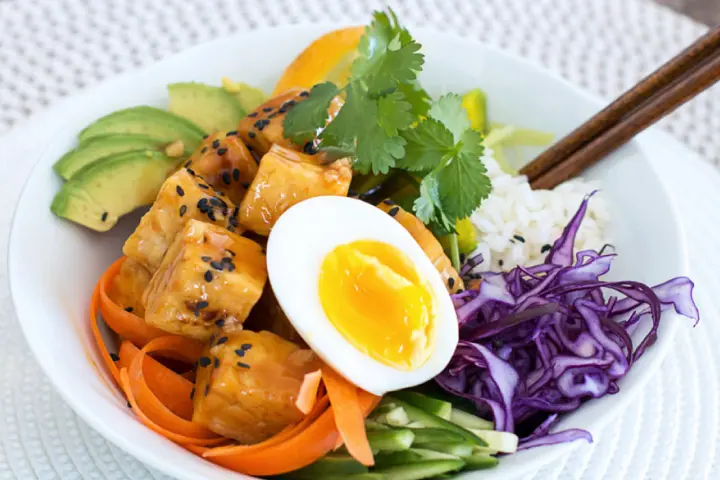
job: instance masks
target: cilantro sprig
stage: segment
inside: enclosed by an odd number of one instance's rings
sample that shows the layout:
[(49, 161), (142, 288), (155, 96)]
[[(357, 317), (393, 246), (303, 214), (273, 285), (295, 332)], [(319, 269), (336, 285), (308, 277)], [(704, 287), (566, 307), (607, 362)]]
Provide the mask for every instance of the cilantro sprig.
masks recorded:
[[(417, 217), (427, 224), (439, 235), (454, 234), (456, 221), (470, 215), (490, 192), (491, 185), (481, 158), (484, 150), (482, 134), (472, 130), (460, 96), (448, 93), (431, 103), (429, 95), (418, 83), (417, 76), (424, 64), (424, 57), (420, 50), (421, 46), (399, 22), (391, 10), (389, 14), (377, 11), (358, 45), (358, 56), (351, 66), (349, 83), (342, 88), (328, 82), (315, 85), (307, 98), (288, 113), (284, 123), (284, 134), (300, 145), (314, 139), (319, 149), (340, 158), (348, 155), (354, 159), (354, 170), (361, 174), (386, 174), (394, 170), (403, 170), (418, 180), (419, 186), (413, 209)], [(333, 120), (327, 124), (327, 112), (331, 102), (338, 95), (344, 96), (345, 103)]]

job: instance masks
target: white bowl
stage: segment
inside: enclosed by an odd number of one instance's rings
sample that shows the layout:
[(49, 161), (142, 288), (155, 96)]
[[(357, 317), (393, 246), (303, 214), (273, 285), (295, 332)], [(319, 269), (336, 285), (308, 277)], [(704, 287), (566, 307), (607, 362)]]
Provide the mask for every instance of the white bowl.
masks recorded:
[[(54, 217), (48, 208), (61, 183), (50, 166), (75, 143), (75, 134), (95, 119), (114, 110), (140, 104), (166, 106), (166, 84), (181, 81), (197, 81), (217, 84), (223, 75), (270, 89), (283, 69), (301, 49), (322, 32), (338, 27), (313, 25), (261, 30), (214, 41), (184, 52), (135, 73), (118, 77), (56, 106), (50, 114), (56, 119), (55, 130), (43, 133), (56, 139), (38, 160), (21, 196), (12, 226), (9, 251), (9, 277), (13, 300), (24, 334), (39, 363), (62, 396), (81, 417), (112, 442), (153, 467), (177, 478), (190, 480), (244, 478), (205, 461), (147, 429), (135, 417), (106, 374), (91, 340), (88, 317), (88, 302), (98, 277), (121, 253), (121, 246), (139, 216), (125, 219), (109, 233), (97, 234)], [(463, 91), (480, 86), (488, 93), (491, 119), (564, 134), (599, 109), (603, 103), (538, 67), (488, 46), (418, 28), (412, 31), (423, 45), (427, 63), (421, 80), (430, 91)], [(687, 272), (685, 248), (677, 212), (655, 171), (641, 137), (586, 173), (600, 182), (612, 213), (611, 236), (620, 254), (613, 269), (613, 277), (656, 283)], [(562, 418), (556, 429), (579, 427), (595, 432), (617, 415), (645, 383), (671, 345), (678, 320), (673, 312), (665, 313), (657, 342), (622, 381), (620, 393), (588, 402), (578, 411)], [(496, 470), (463, 474), (463, 478), (509, 477), (533, 470), (574, 448), (586, 448), (581, 442), (526, 451), (502, 459)], [(666, 141), (663, 135), (648, 132), (654, 142)]]

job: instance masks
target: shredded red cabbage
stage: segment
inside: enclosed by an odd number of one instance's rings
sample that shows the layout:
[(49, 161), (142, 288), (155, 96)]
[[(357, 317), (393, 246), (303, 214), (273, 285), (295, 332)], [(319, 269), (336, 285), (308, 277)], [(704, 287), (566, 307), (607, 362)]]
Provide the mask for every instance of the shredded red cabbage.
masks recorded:
[[(573, 255), (575, 238), (592, 194), (584, 199), (579, 209), (549, 252), (544, 264), (528, 267), (516, 267), (508, 272), (483, 274), (478, 290), (468, 290), (453, 296), (460, 327), (460, 341), (450, 364), (435, 380), (448, 393), (474, 401), (480, 415), (493, 416), (496, 429), (521, 434), (520, 449), (584, 439), (591, 443), (593, 437), (585, 430), (574, 429), (549, 433), (559, 413), (576, 410), (585, 400), (619, 392), (618, 382), (656, 338), (662, 311), (672, 307), (680, 314), (699, 322), (699, 313), (692, 295), (694, 283), (686, 277), (677, 277), (653, 288), (636, 281), (609, 282), (599, 278), (608, 272), (615, 255), (586, 250)], [(636, 346), (630, 335), (642, 321), (649, 321), (649, 331)], [(479, 262), (476, 257), (461, 271), (467, 275)]]

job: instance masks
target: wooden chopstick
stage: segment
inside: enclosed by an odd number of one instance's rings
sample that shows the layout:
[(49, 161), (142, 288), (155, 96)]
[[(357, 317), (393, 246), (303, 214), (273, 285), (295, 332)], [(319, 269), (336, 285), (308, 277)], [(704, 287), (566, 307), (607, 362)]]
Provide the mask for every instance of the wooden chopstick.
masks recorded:
[(635, 135), (691, 98), (720, 80), (720, 25), (699, 39), (689, 47), (651, 74), (604, 109), (547, 150), (520, 170), (521, 174), (527, 175), (533, 188), (551, 188), (577, 174), (626, 142)]

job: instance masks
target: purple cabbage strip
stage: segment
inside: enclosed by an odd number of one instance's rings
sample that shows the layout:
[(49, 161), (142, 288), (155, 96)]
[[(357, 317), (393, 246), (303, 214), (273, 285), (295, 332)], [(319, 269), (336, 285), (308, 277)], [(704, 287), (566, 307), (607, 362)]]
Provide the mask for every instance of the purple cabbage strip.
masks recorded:
[[(480, 415), (492, 417), (498, 430), (513, 432), (520, 430), (533, 432), (520, 440), (519, 450), (583, 439), (592, 442), (592, 436), (585, 430), (573, 429), (549, 433), (560, 413), (573, 411), (590, 399), (619, 392), (618, 381), (625, 376), (633, 364), (656, 339), (662, 312), (672, 308), (678, 313), (699, 322), (699, 313), (693, 298), (694, 283), (686, 277), (675, 278), (652, 288), (636, 281), (609, 282), (601, 279), (609, 270), (615, 255), (592, 251), (574, 252), (575, 238), (594, 191), (584, 199), (577, 212), (549, 251), (544, 264), (527, 267), (517, 267), (507, 272), (484, 273), (479, 288), (452, 295), (460, 328), (460, 341), (453, 358), (447, 367), (435, 380), (444, 389), (454, 395), (474, 401)], [(635, 346), (630, 335), (643, 322), (649, 322), (649, 331)], [(464, 276), (483, 260), (480, 256), (471, 258), (461, 271)]]

